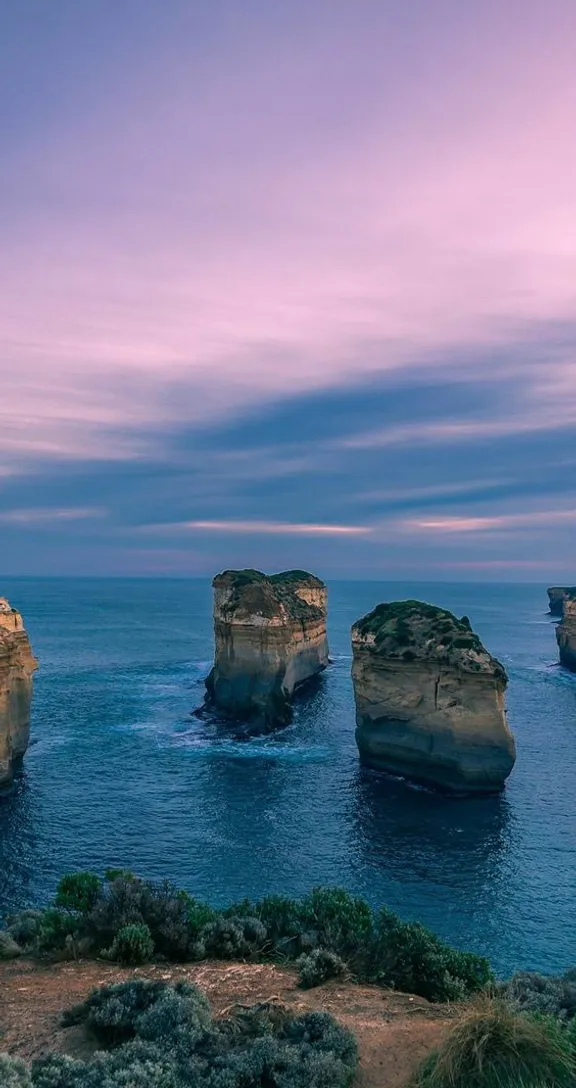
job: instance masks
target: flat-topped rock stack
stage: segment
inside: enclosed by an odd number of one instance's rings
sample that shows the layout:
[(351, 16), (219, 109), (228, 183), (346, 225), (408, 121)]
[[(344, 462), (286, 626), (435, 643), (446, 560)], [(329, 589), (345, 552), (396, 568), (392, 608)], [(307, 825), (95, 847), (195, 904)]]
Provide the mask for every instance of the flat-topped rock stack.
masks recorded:
[(552, 615), (562, 616), (563, 612), (563, 607), (565, 599), (569, 598), (571, 594), (576, 594), (576, 588), (572, 587), (550, 587), (547, 591), (549, 602), (549, 610)]
[(328, 663), (328, 646), (326, 630), (327, 590), (322, 581), (306, 571), (289, 571), (269, 576), (255, 570), (228, 570), (216, 576), (213, 582), (214, 602), (215, 659), (206, 683), (205, 706), (224, 718), (249, 724), (253, 732), (267, 731), (289, 723), (292, 717), (291, 699), (295, 689), (321, 672)]
[(30, 715), (32, 693), (32, 678), (37, 666), (20, 613), (10, 605), (6, 598), (0, 597), (0, 788), (10, 785), (13, 777), (14, 765), (25, 754), (29, 741)]
[(565, 590), (563, 604), (562, 619), (556, 629), (556, 634), (559, 650), (560, 663), (571, 671), (576, 672), (576, 588)]
[(515, 762), (515, 742), (506, 720), (504, 701), (507, 677), (504, 667), (485, 649), (466, 617), (460, 620), (446, 610), (416, 600), (381, 604), (352, 627), (353, 668), (352, 672), (356, 705), (356, 737), (362, 761), (375, 768), (454, 793), (487, 793), (500, 791)]

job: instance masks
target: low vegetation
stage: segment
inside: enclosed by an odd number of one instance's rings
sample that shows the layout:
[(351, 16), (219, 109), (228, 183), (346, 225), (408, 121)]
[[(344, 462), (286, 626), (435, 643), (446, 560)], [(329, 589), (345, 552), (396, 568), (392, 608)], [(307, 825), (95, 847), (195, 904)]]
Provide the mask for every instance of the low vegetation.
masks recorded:
[(218, 1020), (212, 1018), (206, 998), (196, 987), (183, 981), (174, 986), (161, 982), (134, 980), (96, 990), (84, 1003), (66, 1013), (64, 1024), (83, 1024), (103, 1048), (86, 1062), (61, 1054), (51, 1054), (33, 1062), (30, 1071), (20, 1060), (0, 1055), (0, 1082), (4, 1088), (201, 1088), (345, 1088), (353, 1082), (359, 1062), (355, 1037), (327, 1014), (314, 1012), (298, 1016), (275, 1004), (254, 1006)]
[(138, 965), (154, 959), (181, 962), (214, 959), (253, 961), (265, 959), (297, 964), (303, 986), (312, 986), (345, 973), (356, 979), (418, 994), (432, 1001), (455, 1001), (481, 990), (493, 980), (487, 959), (451, 948), (420, 924), (403, 921), (385, 908), (375, 913), (365, 901), (337, 888), (318, 888), (299, 901), (273, 895), (254, 903), (246, 900), (217, 911), (166, 882), (159, 883), (143, 880), (126, 871), (111, 870), (102, 879), (91, 873), (69, 874), (60, 882), (54, 904), (42, 912), (25, 912), (8, 920), (8, 931), (27, 953), (60, 957), (94, 956), (112, 959), (124, 965)]
[(500, 999), (484, 998), (475, 1005), (451, 1031), (442, 1047), (428, 1058), (415, 1078), (416, 1088), (574, 1088), (576, 1077), (574, 1035), (556, 1018), (523, 1013)]

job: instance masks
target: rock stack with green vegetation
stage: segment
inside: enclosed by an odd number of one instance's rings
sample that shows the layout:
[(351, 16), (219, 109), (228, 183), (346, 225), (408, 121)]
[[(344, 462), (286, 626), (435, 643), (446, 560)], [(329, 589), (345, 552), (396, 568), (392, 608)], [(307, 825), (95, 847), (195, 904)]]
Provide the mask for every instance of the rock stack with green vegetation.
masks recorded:
[(10, 605), (6, 598), (0, 597), (0, 790), (11, 784), (15, 764), (25, 754), (29, 740), (33, 674), (37, 666), (20, 613)]
[(556, 634), (559, 650), (560, 663), (569, 670), (576, 672), (576, 588), (572, 589), (566, 589), (563, 601), (562, 618), (556, 629)]
[(356, 704), (357, 741), (362, 760), (370, 766), (424, 784), (459, 793), (486, 793), (500, 791), (515, 762), (515, 743), (506, 720), (503, 696), (508, 681), (504, 667), (485, 649), (466, 616), (460, 620), (444, 609), (417, 601), (403, 601), (379, 605), (352, 627), (353, 679)]
[(269, 576), (255, 570), (224, 571), (214, 579), (214, 609), (215, 655), (214, 665), (206, 681), (205, 707), (225, 719), (246, 723), (248, 732), (264, 732), (289, 723), (292, 716), (292, 697), (295, 689), (320, 673), (328, 663), (328, 647), (326, 631), (327, 592), (324, 582), (304, 571), (291, 571)]

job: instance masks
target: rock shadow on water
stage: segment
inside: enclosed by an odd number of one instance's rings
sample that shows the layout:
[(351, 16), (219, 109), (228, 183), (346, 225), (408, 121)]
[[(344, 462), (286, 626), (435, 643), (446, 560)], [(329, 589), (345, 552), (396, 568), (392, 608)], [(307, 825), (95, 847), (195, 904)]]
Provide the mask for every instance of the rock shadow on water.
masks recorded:
[(505, 795), (499, 794), (477, 797), (454, 797), (413, 785), (361, 766), (352, 784), (353, 816), (359, 849), (364, 863), (371, 868), (383, 866), (390, 871), (396, 871), (402, 881), (410, 871), (417, 878), (438, 884), (449, 883), (469, 885), (471, 881), (495, 887), (500, 883), (501, 866), (509, 848), (512, 820), (510, 807)]

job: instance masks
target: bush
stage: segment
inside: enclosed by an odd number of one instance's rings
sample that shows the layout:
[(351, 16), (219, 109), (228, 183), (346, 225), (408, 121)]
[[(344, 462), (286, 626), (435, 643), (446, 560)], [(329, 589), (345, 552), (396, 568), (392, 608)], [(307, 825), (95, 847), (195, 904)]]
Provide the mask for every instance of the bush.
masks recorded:
[(119, 930), (125, 926), (143, 924), (148, 926), (157, 952), (171, 960), (182, 961), (190, 958), (194, 933), (189, 918), (189, 897), (182, 893), (167, 881), (159, 883), (141, 880), (131, 874), (111, 872), (111, 878), (101, 892), (86, 920), (87, 931), (95, 937), (101, 948), (109, 947)]
[(0, 1085), (4, 1088), (32, 1088), (32, 1082), (27, 1068), (23, 1061), (17, 1058), (10, 1057), (9, 1055), (0, 1053)]
[(373, 966), (369, 971), (374, 980), (404, 991), (421, 995), (432, 1001), (457, 1001), (485, 987), (492, 978), (490, 967), (486, 959), (471, 953), (465, 953), (452, 949), (419, 923), (403, 923), (386, 913), (380, 919), (371, 959)]
[(498, 989), (502, 997), (528, 1012), (536, 1012), (557, 1017), (564, 1020), (569, 1020), (576, 1017), (576, 968), (560, 976), (546, 976), (530, 972), (518, 972)]
[(55, 900), (56, 905), (65, 909), (82, 913), (89, 912), (98, 898), (101, 890), (101, 881), (97, 875), (89, 872), (80, 872), (65, 875), (59, 882)]
[(84, 1023), (101, 1044), (109, 1046), (118, 1044), (135, 1036), (137, 1023), (142, 1014), (150, 1009), (160, 998), (167, 988), (166, 982), (135, 979), (129, 981), (102, 987), (94, 991), (86, 1001), (65, 1012), (63, 1019), (64, 1027)]
[(450, 1033), (441, 1048), (424, 1063), (416, 1079), (419, 1088), (565, 1088), (573, 1084), (573, 1055), (567, 1034), (557, 1021), (520, 1014), (511, 1006), (499, 1000), (485, 998), (477, 1007), (470, 1011)]
[(194, 951), (196, 958), (201, 959), (211, 957), (230, 960), (246, 960), (254, 957), (263, 951), (266, 944), (267, 934), (266, 928), (257, 917), (217, 916), (214, 921), (207, 924), (201, 931)]
[(122, 927), (115, 936), (110, 952), (110, 958), (125, 966), (137, 966), (150, 961), (154, 953), (154, 945), (149, 927), (145, 924), (131, 924)]
[(373, 924), (372, 912), (368, 904), (360, 898), (352, 896), (342, 888), (315, 888), (302, 902), (302, 912), (306, 929), (313, 932), (320, 947), (328, 949), (348, 958), (358, 957), (360, 952), (371, 939)]
[(81, 924), (78, 914), (56, 907), (46, 909), (43, 913), (39, 923), (37, 938), (37, 947), (39, 952), (59, 952), (69, 949), (73, 950), (74, 943), (79, 939), (81, 931)]
[(33, 1088), (347, 1088), (352, 1082), (359, 1061), (354, 1037), (328, 1014), (312, 1013), (297, 1018), (287, 1009), (273, 1005), (259, 1005), (219, 1021), (212, 1021), (206, 999), (195, 987), (183, 982), (173, 986), (138, 982), (97, 990), (85, 1003), (67, 1014), (66, 1022), (96, 1024), (101, 1038), (104, 1027), (106, 1040), (117, 1048), (97, 1054), (88, 1062), (79, 1062), (57, 1054), (33, 1063)]
[(23, 948), (30, 948), (34, 946), (38, 938), (43, 917), (43, 911), (26, 909), (10, 916), (7, 921), (7, 927), (8, 931), (14, 940)]
[(299, 974), (299, 982), (302, 988), (308, 989), (318, 986), (331, 979), (344, 976), (347, 971), (347, 965), (338, 955), (325, 949), (316, 949), (312, 952), (301, 956), (297, 962)]

